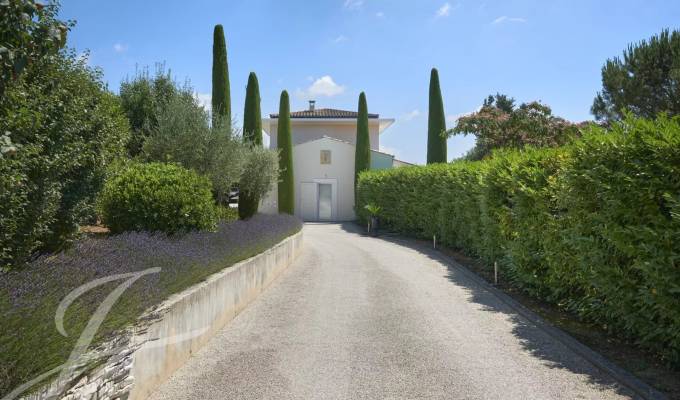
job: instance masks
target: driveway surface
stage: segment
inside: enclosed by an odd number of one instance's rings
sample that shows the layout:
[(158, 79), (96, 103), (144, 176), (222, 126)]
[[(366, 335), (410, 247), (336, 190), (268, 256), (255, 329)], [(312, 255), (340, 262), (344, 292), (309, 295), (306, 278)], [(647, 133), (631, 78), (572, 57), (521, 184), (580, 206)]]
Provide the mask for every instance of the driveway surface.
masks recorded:
[(498, 399), (611, 399), (633, 397), (627, 389), (520, 315), (484, 286), (457, 267), (449, 265), (434, 252), (384, 239), (360, 236), (352, 225), (308, 224), (304, 228), (304, 249), (300, 257), (257, 299), (218, 334), (153, 395), (151, 399)]

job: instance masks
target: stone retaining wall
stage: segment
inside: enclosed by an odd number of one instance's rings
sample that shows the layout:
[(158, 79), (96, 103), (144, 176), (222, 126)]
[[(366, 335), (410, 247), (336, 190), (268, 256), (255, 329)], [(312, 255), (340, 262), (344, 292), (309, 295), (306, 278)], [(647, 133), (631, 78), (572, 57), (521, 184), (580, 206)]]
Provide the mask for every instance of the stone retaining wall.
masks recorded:
[[(89, 352), (83, 358), (81, 367), (71, 373), (58, 394), (53, 394), (56, 382), (25, 398), (29, 400), (60, 399), (145, 399), (176, 370), (184, 364), (190, 356), (208, 342), (216, 332), (229, 322), (266, 288), (300, 253), (303, 241), (301, 231), (264, 252), (215, 274), (205, 281), (171, 297), (163, 303), (140, 317), (137, 324), (110, 341)], [(85, 367), (88, 360), (97, 360), (103, 358), (107, 360), (95, 369)]]

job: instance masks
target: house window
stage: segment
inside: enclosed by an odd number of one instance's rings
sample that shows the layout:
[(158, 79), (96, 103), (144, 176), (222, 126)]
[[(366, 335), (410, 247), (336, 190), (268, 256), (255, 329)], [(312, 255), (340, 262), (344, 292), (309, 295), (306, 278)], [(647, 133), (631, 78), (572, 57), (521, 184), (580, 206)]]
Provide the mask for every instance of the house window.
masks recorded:
[(320, 163), (323, 164), (331, 164), (331, 151), (329, 150), (321, 150), (320, 153)]

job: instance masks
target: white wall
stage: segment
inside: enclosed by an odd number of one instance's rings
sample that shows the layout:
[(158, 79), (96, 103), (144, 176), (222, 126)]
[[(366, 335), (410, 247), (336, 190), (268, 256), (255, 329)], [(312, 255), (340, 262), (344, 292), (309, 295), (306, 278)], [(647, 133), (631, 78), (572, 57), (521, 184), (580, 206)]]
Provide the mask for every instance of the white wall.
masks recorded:
[[(354, 169), (355, 147), (347, 143), (327, 138), (317, 140), (297, 145), (293, 147), (294, 160), (293, 164), (295, 185), (295, 215), (301, 218), (301, 186), (303, 182), (313, 182), (319, 179), (335, 179), (337, 183), (336, 188), (336, 202), (337, 206), (334, 212), (336, 221), (350, 221), (355, 219), (354, 206)], [(265, 213), (276, 213), (278, 209), (277, 200), (277, 191), (275, 187), (261, 203), (259, 211)], [(331, 150), (331, 164), (320, 164), (320, 150)]]
[[(338, 121), (310, 121), (306, 120), (292, 119), (291, 124), (293, 145), (299, 144), (324, 137), (325, 136), (336, 138), (350, 143), (355, 144), (356, 140), (356, 120)], [(373, 150), (379, 150), (379, 122), (376, 118), (369, 120), (369, 132), (370, 148)], [(269, 129), (270, 139), (270, 148), (276, 148), (277, 144), (277, 119), (272, 119)]]

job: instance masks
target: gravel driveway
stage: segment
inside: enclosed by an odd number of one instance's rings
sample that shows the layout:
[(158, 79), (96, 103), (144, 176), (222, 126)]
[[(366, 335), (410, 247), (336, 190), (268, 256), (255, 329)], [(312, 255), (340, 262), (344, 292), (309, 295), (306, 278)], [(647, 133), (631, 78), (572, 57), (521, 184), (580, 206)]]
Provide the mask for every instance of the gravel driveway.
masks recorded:
[(458, 267), (449, 265), (432, 252), (378, 238), (365, 237), (356, 233), (353, 225), (309, 224), (304, 227), (305, 242), (303, 253), (274, 284), (216, 336), (150, 398), (155, 399), (533, 399), (601, 399), (632, 398), (630, 392), (517, 312)]

